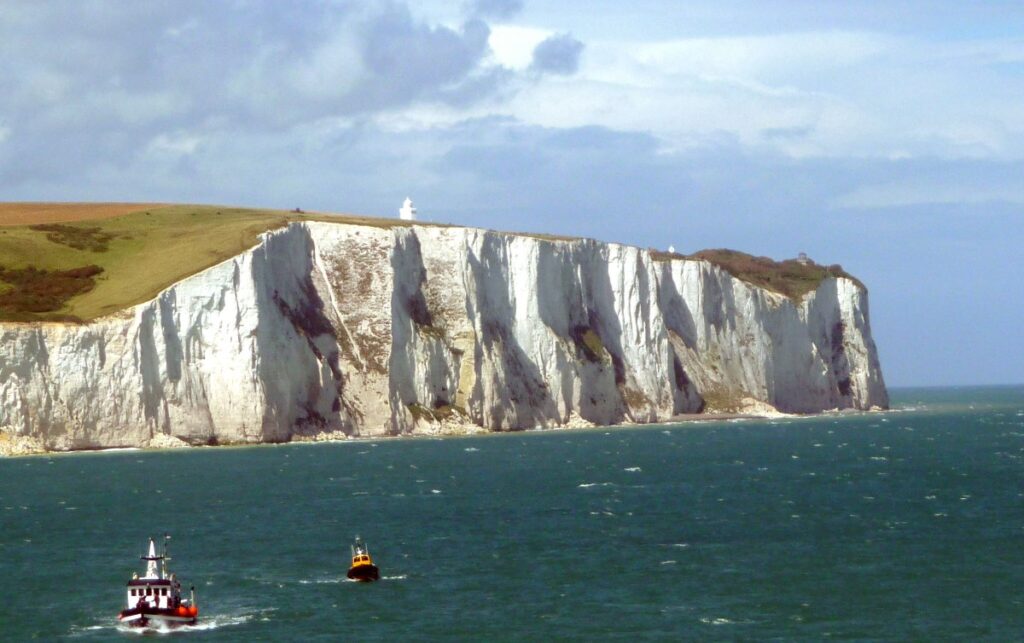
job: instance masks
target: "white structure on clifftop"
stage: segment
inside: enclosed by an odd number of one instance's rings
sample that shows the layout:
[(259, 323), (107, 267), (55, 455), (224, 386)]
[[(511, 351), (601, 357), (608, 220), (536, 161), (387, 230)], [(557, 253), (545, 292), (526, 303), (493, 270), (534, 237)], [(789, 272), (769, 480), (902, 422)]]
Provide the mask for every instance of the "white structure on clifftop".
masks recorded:
[(407, 197), (404, 202), (402, 207), (399, 210), (399, 215), (401, 220), (414, 221), (416, 218), (417, 211), (413, 204), (411, 199)]

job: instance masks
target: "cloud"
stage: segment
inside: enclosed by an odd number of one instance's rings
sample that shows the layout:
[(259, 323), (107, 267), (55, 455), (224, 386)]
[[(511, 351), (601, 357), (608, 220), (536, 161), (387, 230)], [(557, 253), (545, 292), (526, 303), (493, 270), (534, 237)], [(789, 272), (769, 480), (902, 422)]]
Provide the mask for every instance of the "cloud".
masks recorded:
[(1024, 159), (1024, 107), (1013, 97), (1024, 90), (1024, 76), (1005, 63), (1020, 56), (1019, 42), (993, 39), (978, 43), (937, 42), (882, 33), (828, 31), (757, 36), (678, 38), (663, 42), (587, 40), (586, 52), (573, 76), (527, 86), (501, 107), (500, 113), (550, 128), (598, 125), (613, 129), (654, 133), (668, 151), (695, 148), (711, 140), (729, 137), (752, 149), (763, 149), (795, 158), (939, 158)]
[(549, 73), (563, 75), (570, 75), (576, 72), (579, 66), (580, 56), (584, 47), (583, 43), (577, 40), (568, 34), (556, 34), (539, 43), (533, 50), (532, 68), (543, 73)]
[[(0, 120), (8, 129), (4, 157), (0, 159), (0, 187), (9, 188), (20, 181), (77, 175), (87, 167), (123, 167), (139, 157), (181, 149), (182, 142), (232, 137), (294, 136), (306, 124), (322, 120), (371, 118), (432, 103), (462, 110), (503, 92), (514, 81), (512, 73), (491, 58), (489, 24), (473, 17), (456, 26), (428, 23), (413, 17), (405, 5), (388, 2), (353, 6), (321, 0), (303, 3), (301, 12), (284, 3), (212, 3), (185, 0), (170, 7), (160, 2), (141, 0), (128, 6), (108, 0), (60, 5), (13, 0), (5, 4), (0, 33)], [(60, 46), (40, 48), (38, 42), (54, 42)]]
[(369, 108), (393, 107), (407, 104), (420, 97), (444, 101), (453, 89), (470, 90), (461, 94), (463, 100), (482, 97), (494, 86), (490, 84), (473, 82), (480, 77), (474, 75), (488, 51), (489, 26), (478, 18), (468, 21), (457, 31), (447, 27), (415, 23), (405, 8), (388, 11), (377, 16), (367, 25), (368, 31), (363, 44), (363, 59), (372, 77), (372, 82), (363, 84), (357, 91)]
[(523, 0), (473, 0), (468, 3), (469, 11), (467, 13), (485, 18), (504, 19), (511, 18), (523, 9)]
[(498, 63), (509, 68), (522, 70), (528, 68), (533, 61), (533, 52), (538, 45), (554, 33), (550, 30), (533, 27), (526, 27), (510, 25), (497, 25), (492, 27), (489, 42), (493, 54)]

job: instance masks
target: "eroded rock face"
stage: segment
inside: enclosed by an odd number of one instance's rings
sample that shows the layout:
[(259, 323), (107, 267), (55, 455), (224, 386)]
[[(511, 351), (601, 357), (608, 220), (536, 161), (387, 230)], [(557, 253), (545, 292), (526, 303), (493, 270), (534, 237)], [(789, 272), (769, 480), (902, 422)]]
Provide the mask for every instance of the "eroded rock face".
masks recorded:
[(495, 430), (548, 426), (658, 421), (729, 399), (751, 398), (790, 413), (889, 405), (869, 325), (866, 293), (851, 280), (829, 278), (798, 303), (744, 283), (706, 261), (654, 261), (646, 250), (585, 240), (553, 241), (466, 228), (412, 227), (383, 228), (329, 223), (297, 223), (265, 236), (258, 247), (174, 285), (149, 302), (89, 324), (0, 324), (0, 425), (7, 434), (41, 441), (49, 450), (148, 445), (163, 434), (193, 444), (281, 441), (343, 435), (364, 436), (443, 431), (465, 424)]

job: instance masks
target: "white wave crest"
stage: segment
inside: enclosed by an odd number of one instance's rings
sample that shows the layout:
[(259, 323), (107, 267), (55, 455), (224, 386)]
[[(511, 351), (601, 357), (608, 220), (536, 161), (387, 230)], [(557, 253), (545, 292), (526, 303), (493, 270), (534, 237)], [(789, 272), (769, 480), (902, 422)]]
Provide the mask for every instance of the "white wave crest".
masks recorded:
[(727, 618), (717, 617), (719, 618), (701, 617), (700, 620), (703, 623), (711, 625), (725, 625), (732, 624), (735, 622)]
[(313, 579), (302, 579), (297, 582), (300, 584), (306, 585), (311, 584), (337, 584), (350, 580), (343, 576), (337, 576), (335, 577), (325, 577)]

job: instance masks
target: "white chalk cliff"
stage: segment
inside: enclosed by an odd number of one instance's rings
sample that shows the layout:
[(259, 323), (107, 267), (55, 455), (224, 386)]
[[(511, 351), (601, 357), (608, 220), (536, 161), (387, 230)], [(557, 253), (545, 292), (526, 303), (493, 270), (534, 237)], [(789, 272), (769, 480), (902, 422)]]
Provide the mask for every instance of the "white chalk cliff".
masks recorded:
[(787, 412), (814, 412), (828, 409), (886, 407), (888, 399), (869, 326), (866, 291), (849, 278), (828, 278), (799, 302), (748, 284), (704, 260), (655, 260), (645, 249), (585, 240), (552, 240), (457, 227), (380, 227), (327, 223), (297, 223), (264, 235), (258, 247), (173, 285), (149, 302), (88, 324), (0, 323), (0, 426), (6, 434), (55, 450), (142, 445), (271, 442), (324, 435), (379, 436), (435, 431), (442, 420), (494, 430), (590, 423), (653, 422), (702, 409), (706, 399), (751, 398)]

